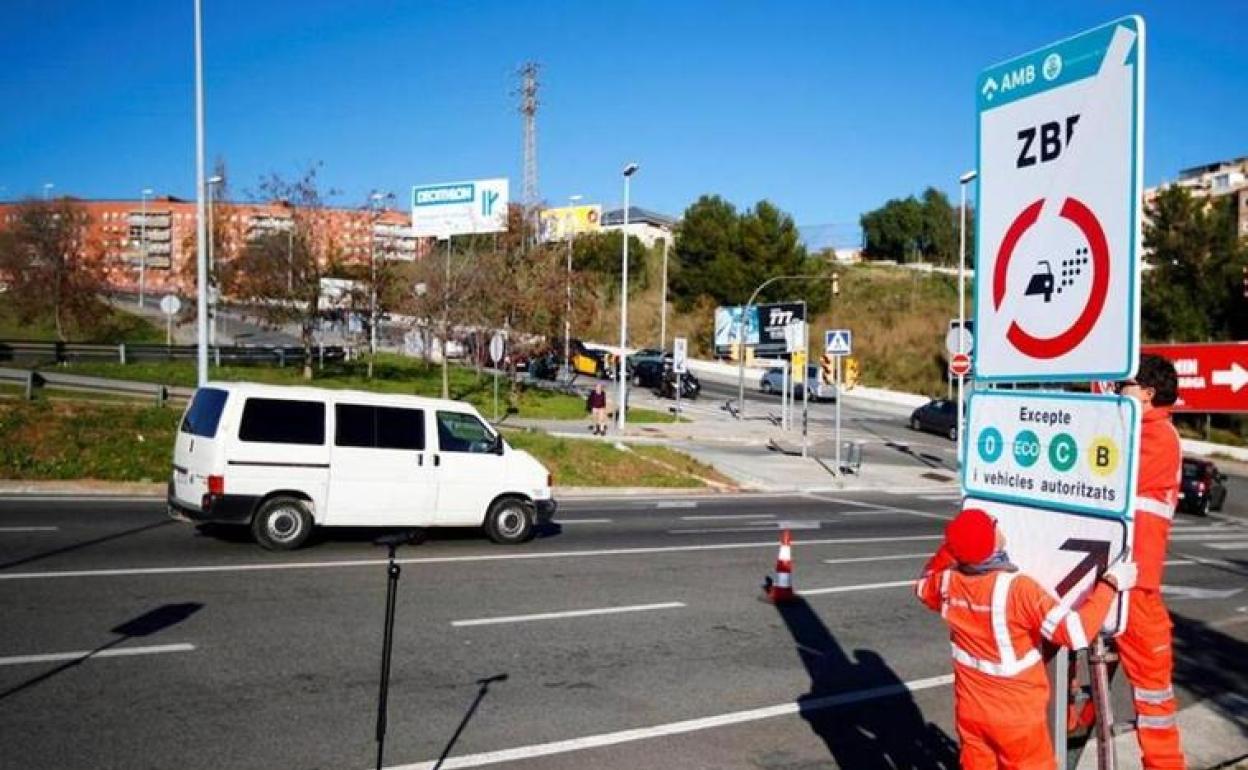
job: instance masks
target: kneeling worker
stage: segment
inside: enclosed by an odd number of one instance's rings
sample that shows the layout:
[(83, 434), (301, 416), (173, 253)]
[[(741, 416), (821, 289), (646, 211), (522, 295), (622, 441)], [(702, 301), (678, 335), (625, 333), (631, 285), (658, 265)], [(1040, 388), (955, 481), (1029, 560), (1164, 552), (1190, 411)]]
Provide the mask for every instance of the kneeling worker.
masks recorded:
[(925, 605), (941, 614), (949, 627), (954, 665), (955, 712), (962, 770), (1051, 770), (1057, 766), (1045, 715), (1050, 688), (1041, 653), (1042, 639), (1073, 649), (1084, 648), (1100, 629), (1116, 592), (1127, 591), (1135, 584), (1136, 568), (1132, 561), (1113, 564), (1077, 611), (1064, 606), (1047, 590), (1008, 561), (1004, 537), (993, 518), (980, 509), (967, 508), (954, 518), (945, 529), (945, 542), (928, 563), (916, 585), (916, 594)]

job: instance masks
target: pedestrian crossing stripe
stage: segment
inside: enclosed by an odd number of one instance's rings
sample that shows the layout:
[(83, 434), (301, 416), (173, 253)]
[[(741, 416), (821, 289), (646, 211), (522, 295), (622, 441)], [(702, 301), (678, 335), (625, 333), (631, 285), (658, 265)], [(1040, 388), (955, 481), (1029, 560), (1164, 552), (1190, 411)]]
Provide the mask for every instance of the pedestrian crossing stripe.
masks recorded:
[(825, 332), (825, 353), (831, 355), (849, 355), (852, 351), (852, 331), (847, 330), (829, 330)]

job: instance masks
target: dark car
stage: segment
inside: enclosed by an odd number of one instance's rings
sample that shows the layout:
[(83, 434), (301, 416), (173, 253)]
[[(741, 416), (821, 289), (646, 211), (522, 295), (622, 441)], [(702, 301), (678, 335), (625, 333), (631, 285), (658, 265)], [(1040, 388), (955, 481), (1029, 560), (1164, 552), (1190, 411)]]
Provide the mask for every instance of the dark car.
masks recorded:
[(631, 368), (632, 383), (636, 386), (655, 389), (662, 381), (665, 368), (665, 363), (670, 366), (670, 362), (666, 362), (661, 359), (643, 359), (636, 362)]
[(957, 405), (955, 401), (944, 399), (935, 399), (913, 411), (909, 424), (912, 429), (918, 431), (927, 431), (947, 436), (952, 441), (957, 441)]
[(1206, 460), (1190, 458), (1184, 458), (1182, 465), (1181, 485), (1179, 506), (1181, 510), (1201, 516), (1207, 515), (1211, 510), (1218, 511), (1222, 509), (1227, 493), (1225, 485), (1226, 475), (1220, 472), (1214, 463)]
[[(662, 380), (654, 390), (656, 396), (675, 399), (676, 395), (676, 376), (672, 369), (669, 361), (663, 372)], [(680, 376), (680, 398), (694, 400), (699, 396), (701, 387), (698, 378), (689, 371)]]

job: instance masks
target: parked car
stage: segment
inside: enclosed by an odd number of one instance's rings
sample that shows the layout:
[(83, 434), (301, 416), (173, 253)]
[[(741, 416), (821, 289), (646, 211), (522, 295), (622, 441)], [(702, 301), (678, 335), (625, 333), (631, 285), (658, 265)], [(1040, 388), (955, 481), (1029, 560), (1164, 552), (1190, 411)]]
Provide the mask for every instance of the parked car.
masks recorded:
[(662, 359), (652, 358), (638, 360), (631, 369), (631, 378), (634, 385), (639, 387), (652, 388), (658, 387), (662, 380), (665, 368), (670, 365), (670, 358), (666, 361)]
[[(675, 399), (676, 387), (676, 376), (672, 369), (669, 361), (663, 372), (663, 377), (654, 391), (656, 396)], [(680, 377), (681, 393), (681, 399), (696, 399), (700, 394), (700, 382), (694, 374), (687, 372)]]
[(912, 429), (918, 431), (927, 431), (947, 436), (952, 441), (956, 441), (958, 428), (957, 411), (956, 401), (945, 399), (934, 399), (928, 403), (915, 409), (911, 415), (909, 424)]
[(670, 354), (665, 354), (662, 350), (655, 348), (644, 348), (634, 352), (626, 357), (628, 372), (631, 376), (634, 367), (639, 363), (645, 361), (661, 361), (666, 358), (670, 358)]
[(1181, 510), (1205, 517), (1210, 511), (1221, 511), (1226, 498), (1227, 490), (1225, 485), (1226, 477), (1212, 461), (1194, 458), (1183, 458), (1179, 506)]
[(482, 526), (492, 541), (509, 544), (531, 539), (537, 524), (554, 516), (557, 507), (551, 492), (552, 476), (529, 453), (512, 448), (469, 404), (455, 401), (355, 391), (223, 382), (200, 386), (184, 414), (176, 439), (168, 495), (169, 514), (180, 521), (248, 526), (258, 543), (271, 550), (290, 550), (304, 544), (314, 527), (387, 527)]
[[(819, 367), (811, 365), (807, 367), (806, 385), (809, 389), (809, 399), (813, 401), (835, 401), (837, 396), (835, 386), (823, 382)], [(766, 370), (760, 380), (760, 391), (765, 394), (780, 394), (783, 389), (783, 370), (777, 366)], [(799, 382), (792, 382), (792, 395), (798, 399), (802, 398), (803, 383)]]

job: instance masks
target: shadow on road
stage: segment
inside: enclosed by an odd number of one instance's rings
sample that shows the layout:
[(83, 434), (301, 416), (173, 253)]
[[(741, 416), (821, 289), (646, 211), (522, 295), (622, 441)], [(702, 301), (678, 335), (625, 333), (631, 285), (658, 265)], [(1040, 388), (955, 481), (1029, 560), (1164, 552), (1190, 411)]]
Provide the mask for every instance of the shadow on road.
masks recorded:
[(9, 562), (0, 564), (0, 570), (8, 569), (44, 559), (111, 541), (127, 537), (174, 523), (171, 519), (161, 521), (136, 527), (54, 549)]
[(926, 720), (903, 682), (878, 654), (869, 650), (855, 650), (851, 659), (805, 600), (799, 597), (776, 608), (791, 635), (811, 681), (810, 692), (798, 699), (802, 717), (827, 746), (838, 768), (849, 770), (953, 770), (958, 767), (956, 743), (940, 728)]
[(474, 715), (480, 704), (488, 693), (491, 684), (505, 682), (510, 677), (506, 672), (489, 677), (477, 680), (479, 687), (477, 694), (464, 716), (434, 765), (432, 770), (439, 770), (450, 755), (459, 738)]
[(26, 681), (0, 692), (0, 699), (4, 699), (30, 688), (81, 664), (104, 651), (117, 646), (131, 639), (151, 636), (182, 622), (201, 609), (204, 605), (200, 603), (180, 603), (163, 605), (114, 627), (111, 631), (117, 637), (82, 655)]
[(1209, 624), (1186, 617), (1171, 610), (1175, 662), (1174, 682), (1193, 694), (1194, 698), (1205, 701), (1225, 718), (1235, 723), (1243, 735), (1248, 735), (1248, 700), (1243, 694), (1248, 692), (1248, 644), (1221, 631)]

